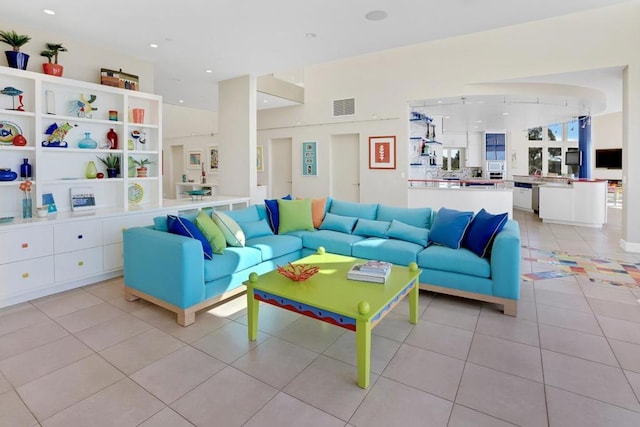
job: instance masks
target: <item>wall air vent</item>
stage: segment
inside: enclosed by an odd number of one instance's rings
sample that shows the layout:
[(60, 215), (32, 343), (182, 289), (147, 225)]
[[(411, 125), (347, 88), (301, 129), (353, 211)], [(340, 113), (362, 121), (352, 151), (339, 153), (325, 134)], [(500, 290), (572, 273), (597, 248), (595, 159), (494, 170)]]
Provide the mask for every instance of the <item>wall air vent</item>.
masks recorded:
[(333, 117), (351, 116), (355, 115), (355, 98), (349, 98), (345, 99), (333, 100)]

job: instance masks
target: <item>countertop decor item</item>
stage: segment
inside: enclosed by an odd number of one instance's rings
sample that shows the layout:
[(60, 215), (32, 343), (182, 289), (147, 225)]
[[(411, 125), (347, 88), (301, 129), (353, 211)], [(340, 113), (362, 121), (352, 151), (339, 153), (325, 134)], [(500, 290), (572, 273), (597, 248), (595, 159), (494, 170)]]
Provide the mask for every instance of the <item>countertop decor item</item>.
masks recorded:
[[(59, 52), (64, 52), (69, 51), (62, 44), (56, 43), (46, 43), (47, 49), (41, 52), (41, 56), (48, 58), (48, 63), (43, 63), (43, 70), (45, 74), (61, 77), (63, 73), (63, 66), (58, 64), (58, 56)], [(54, 61), (52, 62), (52, 57)]]
[(31, 40), (31, 37), (27, 35), (18, 35), (15, 30), (9, 31), (0, 31), (0, 42), (8, 44), (13, 47), (11, 51), (5, 51), (9, 67), (24, 70), (26, 70), (29, 57), (27, 53), (20, 52), (20, 48), (25, 44)]
[(32, 177), (32, 167), (30, 163), (29, 165), (29, 159), (24, 157), (23, 162), (20, 166), (20, 176), (22, 180), (31, 179)]
[(0, 121), (0, 145), (13, 145), (13, 141), (16, 136), (22, 134), (22, 130), (18, 124), (8, 121)]
[(19, 134), (15, 136), (12, 142), (14, 146), (25, 146), (27, 145), (27, 141), (23, 134)]
[(289, 263), (285, 266), (277, 266), (278, 273), (291, 280), (297, 282), (304, 281), (308, 279), (319, 272), (319, 267), (306, 264), (295, 264)]
[(82, 139), (78, 142), (78, 146), (79, 148), (88, 149), (94, 149), (97, 147), (97, 143), (93, 138), (92, 140), (90, 132), (85, 132), (84, 134), (84, 138)]
[(137, 177), (147, 177), (147, 169), (146, 165), (154, 163), (147, 158), (143, 159), (134, 159), (135, 164), (138, 165), (137, 170)]
[(116, 132), (115, 132), (113, 128), (111, 128), (107, 133), (106, 137), (109, 142), (110, 146), (109, 148), (113, 149), (117, 149), (118, 147), (118, 136)]
[(86, 170), (86, 178), (90, 179), (94, 179), (97, 178), (97, 169), (95, 164), (94, 161), (89, 161)]
[(106, 166), (107, 170), (107, 176), (110, 178), (115, 178), (120, 170), (120, 156), (111, 153), (106, 156), (108, 157), (102, 158), (98, 157), (99, 160)]

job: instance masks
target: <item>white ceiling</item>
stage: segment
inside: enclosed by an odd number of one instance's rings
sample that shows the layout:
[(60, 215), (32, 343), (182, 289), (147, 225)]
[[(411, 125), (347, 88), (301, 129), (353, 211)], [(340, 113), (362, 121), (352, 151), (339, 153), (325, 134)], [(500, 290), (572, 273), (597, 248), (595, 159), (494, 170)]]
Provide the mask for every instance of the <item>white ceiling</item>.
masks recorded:
[[(4, 8), (2, 19), (6, 22), (19, 22), (27, 26), (42, 28), (59, 35), (59, 40), (72, 39), (149, 61), (154, 63), (155, 92), (162, 95), (166, 103), (217, 111), (217, 81), (253, 73), (257, 76), (381, 50), (541, 19), (624, 2), (629, 0), (451, 0), (438, 2), (422, 0), (286, 0), (264, 1), (230, 0), (189, 0), (178, 2), (151, 0), (22, 0)], [(373, 10), (384, 10), (389, 14), (386, 20), (374, 22), (366, 20), (364, 15)], [(54, 10), (55, 16), (46, 15), (41, 11), (46, 8)], [(158, 43), (158, 48), (150, 48), (151, 43)], [(317, 37), (307, 37), (311, 32)]]

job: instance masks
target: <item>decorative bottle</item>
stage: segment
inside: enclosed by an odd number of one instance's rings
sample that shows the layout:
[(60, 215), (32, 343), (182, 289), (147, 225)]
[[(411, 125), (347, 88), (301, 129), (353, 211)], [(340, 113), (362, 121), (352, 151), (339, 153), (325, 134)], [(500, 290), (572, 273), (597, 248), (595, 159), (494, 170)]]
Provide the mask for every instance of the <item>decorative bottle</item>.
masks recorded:
[(107, 140), (109, 141), (111, 150), (112, 149), (117, 149), (118, 147), (118, 136), (116, 132), (115, 132), (113, 128), (111, 128), (107, 134)]
[(29, 163), (29, 159), (25, 158), (20, 166), (20, 176), (22, 180), (31, 179), (32, 177), (32, 167)]
[(85, 137), (78, 142), (78, 147), (80, 148), (93, 149), (97, 147), (97, 142), (91, 138), (91, 136), (90, 132), (86, 132), (84, 133)]
[(97, 176), (97, 169), (95, 164), (94, 161), (89, 161), (86, 170), (86, 178), (91, 179), (95, 179)]

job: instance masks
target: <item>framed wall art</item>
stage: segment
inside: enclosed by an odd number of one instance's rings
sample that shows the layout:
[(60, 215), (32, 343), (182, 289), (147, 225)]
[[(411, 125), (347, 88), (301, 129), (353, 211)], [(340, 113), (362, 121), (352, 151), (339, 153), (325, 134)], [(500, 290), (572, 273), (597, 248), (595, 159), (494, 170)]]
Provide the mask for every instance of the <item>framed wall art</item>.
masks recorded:
[(257, 149), (256, 164), (258, 173), (259, 172), (263, 172), (264, 170), (263, 155), (263, 146), (258, 144)]
[(210, 145), (212, 146), (208, 146), (209, 160), (209, 171), (212, 172), (218, 172), (219, 170), (219, 149), (218, 145)]
[(316, 142), (302, 142), (302, 176), (317, 176), (317, 146)]
[(369, 138), (369, 169), (396, 169), (396, 136), (374, 136)]
[(188, 152), (188, 156), (187, 167), (190, 169), (202, 169), (203, 154), (202, 150), (189, 150)]

